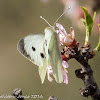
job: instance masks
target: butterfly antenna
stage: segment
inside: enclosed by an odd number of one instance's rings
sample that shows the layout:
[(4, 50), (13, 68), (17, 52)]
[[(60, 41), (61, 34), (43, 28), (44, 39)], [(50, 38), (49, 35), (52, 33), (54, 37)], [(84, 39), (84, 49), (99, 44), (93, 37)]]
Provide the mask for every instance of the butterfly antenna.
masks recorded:
[(51, 28), (52, 26), (50, 24), (46, 19), (41, 16), (39, 17), (44, 20)]
[(70, 9), (72, 7), (68, 7), (58, 18), (55, 22), (54, 25), (58, 22), (58, 21), (66, 12), (66, 11)]

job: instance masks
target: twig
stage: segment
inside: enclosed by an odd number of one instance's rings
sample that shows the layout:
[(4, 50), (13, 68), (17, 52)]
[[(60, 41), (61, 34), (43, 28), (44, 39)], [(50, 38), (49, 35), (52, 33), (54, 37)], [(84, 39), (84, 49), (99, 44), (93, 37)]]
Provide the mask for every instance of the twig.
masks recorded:
[(81, 55), (80, 50), (76, 44), (76, 47), (72, 48), (69, 48), (70, 52), (69, 50), (70, 54), (69, 52), (70, 58), (74, 58), (81, 64), (81, 68), (76, 70), (75, 73), (77, 77), (83, 80), (85, 87), (82, 87), (80, 90), (80, 94), (85, 97), (91, 96), (92, 100), (100, 100), (100, 91), (96, 82), (93, 75), (93, 72), (90, 65), (88, 64), (88, 60), (94, 57), (94, 56), (93, 52), (88, 51), (90, 50), (90, 45), (84, 46), (82, 47), (83, 51), (82, 49), (82, 53)]
[(14, 90), (13, 93), (13, 97), (14, 95), (16, 99), (19, 100), (25, 100), (22, 96), (22, 90), (18, 88)]
[(57, 97), (51, 96), (47, 99), (50, 100), (61, 100), (56, 98)]

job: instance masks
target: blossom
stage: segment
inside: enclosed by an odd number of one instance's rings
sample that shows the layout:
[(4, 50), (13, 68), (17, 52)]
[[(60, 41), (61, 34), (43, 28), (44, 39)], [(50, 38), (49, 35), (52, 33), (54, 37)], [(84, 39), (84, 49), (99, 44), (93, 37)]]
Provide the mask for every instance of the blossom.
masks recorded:
[[(63, 68), (62, 68), (62, 75), (63, 75), (63, 79), (65, 84), (68, 84), (68, 77), (67, 74), (68, 73), (67, 71), (66, 68), (68, 68), (69, 66), (68, 63), (65, 61), (64, 60), (62, 61)], [(67, 73), (66, 72), (67, 72)]]
[[(67, 73), (67, 69), (65, 69), (69, 67), (69, 66), (67, 62), (63, 60), (62, 63), (62, 67), (63, 65), (62, 69), (63, 81), (65, 84), (68, 84), (68, 77), (66, 71)], [(53, 75), (53, 71), (51, 66), (48, 66), (47, 69), (48, 79), (51, 83), (53, 80), (54, 79), (50, 76)]]
[(47, 67), (47, 71), (48, 79), (51, 83), (53, 80), (53, 78), (49, 75), (53, 75), (53, 71), (51, 66), (50, 65)]
[(70, 34), (67, 34), (66, 30), (64, 28), (61, 24), (57, 23), (56, 24), (57, 29), (58, 27), (57, 33), (59, 36), (60, 41), (61, 45), (72, 47), (74, 47), (76, 45), (75, 34), (74, 30), (71, 26), (70, 30)]

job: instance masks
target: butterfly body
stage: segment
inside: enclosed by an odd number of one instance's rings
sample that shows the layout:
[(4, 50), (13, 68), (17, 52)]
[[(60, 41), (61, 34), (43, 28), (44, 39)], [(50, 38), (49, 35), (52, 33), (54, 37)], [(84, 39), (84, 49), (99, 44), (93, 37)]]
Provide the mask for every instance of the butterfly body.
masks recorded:
[(41, 34), (31, 34), (22, 39), (18, 42), (18, 51), (25, 57), (31, 61), (38, 66), (39, 66), (39, 74), (42, 82), (43, 84), (46, 74), (47, 70), (47, 66), (51, 65), (53, 69), (54, 75), (53, 73), (55, 80), (59, 83), (61, 83), (63, 81), (62, 74), (62, 62), (61, 58), (60, 51), (58, 43), (59, 43), (59, 38), (58, 40), (57, 34), (54, 27), (47, 27), (45, 30), (45, 35)]

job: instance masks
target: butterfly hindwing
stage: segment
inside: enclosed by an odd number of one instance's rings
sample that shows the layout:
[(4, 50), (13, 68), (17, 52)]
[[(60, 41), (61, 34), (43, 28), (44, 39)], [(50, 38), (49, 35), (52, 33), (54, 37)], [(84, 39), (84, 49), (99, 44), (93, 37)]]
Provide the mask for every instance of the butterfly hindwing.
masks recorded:
[(44, 66), (40, 67), (39, 68), (39, 73), (41, 80), (42, 84), (43, 83), (46, 75), (47, 69), (47, 62), (44, 61), (43, 64), (44, 62)]

